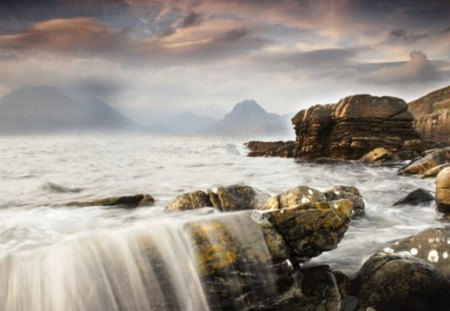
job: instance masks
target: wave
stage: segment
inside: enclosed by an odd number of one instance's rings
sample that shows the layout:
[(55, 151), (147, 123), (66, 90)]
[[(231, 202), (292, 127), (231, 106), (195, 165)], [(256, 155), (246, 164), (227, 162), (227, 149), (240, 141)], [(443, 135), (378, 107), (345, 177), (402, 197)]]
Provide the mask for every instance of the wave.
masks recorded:
[(80, 188), (72, 188), (54, 183), (50, 182), (46, 182), (41, 188), (50, 192), (57, 193), (78, 193), (82, 191), (84, 189)]

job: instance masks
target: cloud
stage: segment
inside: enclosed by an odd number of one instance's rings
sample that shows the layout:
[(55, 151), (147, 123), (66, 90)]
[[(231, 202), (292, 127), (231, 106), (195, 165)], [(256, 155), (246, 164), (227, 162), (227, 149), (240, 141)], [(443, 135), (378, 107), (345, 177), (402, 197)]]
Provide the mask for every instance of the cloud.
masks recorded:
[(118, 30), (114, 28), (100, 23), (94, 19), (85, 17), (66, 19), (56, 19), (34, 24), (24, 32), (0, 36), (0, 50), (6, 50), (20, 52), (52, 53), (74, 57), (105, 58), (127, 64), (149, 65), (176, 64), (186, 61), (204, 62), (214, 60), (220, 60), (241, 53), (260, 48), (269, 43), (269, 41), (254, 35), (252, 30), (246, 23), (217, 23), (205, 25), (198, 24), (199, 16), (189, 17), (190, 26), (175, 31), (162, 38), (139, 38), (133, 37), (129, 30)]
[(408, 43), (415, 42), (422, 39), (426, 38), (430, 35), (426, 33), (418, 33), (420, 34), (412, 33), (408, 33), (405, 29), (401, 28), (395, 28), (389, 32), (389, 40), (398, 40), (408, 42)]
[(410, 52), (410, 60), (402, 64), (390, 67), (385, 66), (378, 70), (367, 75), (361, 79), (364, 82), (368, 82), (378, 84), (386, 84), (423, 83), (437, 81), (444, 79), (444, 73), (431, 61), (427, 57), (423, 52), (417, 51)]

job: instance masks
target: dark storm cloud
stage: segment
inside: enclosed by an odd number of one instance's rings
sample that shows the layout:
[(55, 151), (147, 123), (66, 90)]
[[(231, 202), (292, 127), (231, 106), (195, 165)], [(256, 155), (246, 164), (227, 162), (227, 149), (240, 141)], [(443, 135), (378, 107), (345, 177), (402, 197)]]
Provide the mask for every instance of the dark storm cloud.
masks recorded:
[(203, 18), (204, 18), (202, 14), (194, 12), (191, 13), (183, 19), (181, 26), (183, 28), (189, 27), (191, 26), (200, 24), (203, 20)]
[(260, 48), (269, 42), (267, 40), (254, 36), (250, 30), (244, 27), (234, 28), (227, 26), (208, 27), (209, 35), (200, 28), (201, 36), (197, 38), (194, 29), (186, 39), (181, 31), (166, 38), (137, 39), (132, 37), (127, 30), (118, 30), (100, 23), (92, 18), (73, 18), (71, 19), (57, 19), (35, 24), (26, 31), (9, 35), (0, 36), (0, 49), (5, 51), (28, 52), (32, 51), (39, 52), (47, 52), (74, 57), (81, 57), (104, 58), (121, 62), (125, 64), (161, 64), (165, 62), (177, 63), (181, 61), (205, 61), (224, 58), (234, 54)]
[(413, 33), (408, 33), (405, 29), (401, 28), (396, 28), (392, 30), (391, 30), (389, 34), (389, 39), (405, 41), (411, 43), (429, 37), (429, 34), (425, 33), (417, 33), (419, 34)]

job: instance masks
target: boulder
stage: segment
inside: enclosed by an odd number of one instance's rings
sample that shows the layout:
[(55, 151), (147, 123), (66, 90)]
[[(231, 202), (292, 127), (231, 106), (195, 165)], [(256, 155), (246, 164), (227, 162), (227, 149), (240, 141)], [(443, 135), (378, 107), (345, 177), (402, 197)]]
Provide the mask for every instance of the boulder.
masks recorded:
[(402, 99), (391, 97), (378, 97), (367, 95), (353, 95), (340, 100), (337, 104), (317, 105), (305, 110), (300, 111), (292, 120), (296, 133), (296, 148), (295, 153), (296, 157), (309, 159), (321, 157), (336, 159), (358, 159), (374, 149), (380, 147), (394, 151), (402, 150), (406, 141), (419, 139), (419, 134), (413, 129), (413, 116), (407, 111), (408, 106)]
[(432, 265), (425, 261), (411, 256), (405, 253), (395, 253), (391, 254), (381, 253), (377, 253), (368, 259), (358, 273), (354, 281), (354, 288), (359, 299), (359, 306), (362, 310), (371, 307), (377, 310), (408, 310), (412, 311), (435, 310), (448, 310), (448, 298), (450, 294), (450, 285), (447, 279), (435, 269)]
[(406, 252), (415, 257), (427, 261), (432, 265), (442, 274), (447, 278), (450, 279), (450, 229), (446, 228), (430, 228), (412, 236), (400, 240), (385, 248), (384, 251), (388, 253), (397, 252)]
[(356, 187), (352, 186), (335, 186), (329, 190), (324, 193), (327, 201), (330, 201), (342, 199), (348, 199), (353, 202), (353, 206), (354, 216), (363, 216), (365, 213), (365, 204), (364, 200), (359, 191)]
[(270, 224), (274, 229), (283, 239), (287, 247), (290, 261), (294, 263), (302, 263), (320, 254), (325, 251), (335, 249), (348, 227), (349, 222), (353, 213), (353, 205), (351, 201), (347, 199), (327, 202), (314, 201), (309, 203), (305, 203), (292, 207), (287, 207), (280, 209), (270, 209), (261, 211), (255, 210), (252, 217), (260, 224)]
[[(325, 203), (311, 203), (281, 210), (272, 210), (262, 211), (258, 210), (224, 214), (212, 220), (191, 222), (184, 226), (193, 247), (199, 271), (211, 309), (226, 310), (290, 310), (299, 309), (309, 311), (317, 310), (318, 305), (338, 310), (340, 305), (340, 294), (334, 274), (328, 269), (301, 269), (299, 264), (307, 261), (325, 251), (336, 248), (346, 231), (352, 210), (352, 203), (348, 199)], [(274, 284), (267, 284), (268, 275), (273, 279)]]
[(249, 186), (243, 185), (232, 185), (227, 187), (218, 187), (216, 192), (208, 190), (209, 197), (211, 202), (214, 207), (221, 211), (225, 212), (243, 210), (256, 209), (260, 208), (270, 197), (269, 194), (263, 191)]
[(438, 174), (435, 181), (436, 187), (436, 202), (438, 211), (445, 213), (450, 213), (450, 168), (445, 168)]
[(325, 196), (322, 192), (310, 187), (306, 186), (300, 186), (277, 195), (267, 200), (259, 209), (263, 210), (267, 210), (269, 209), (273, 210), (294, 207), (300, 204), (308, 203), (313, 202), (326, 202), (327, 200)]
[(211, 207), (213, 206), (207, 193), (203, 191), (195, 191), (193, 192), (186, 193), (178, 196), (169, 203), (165, 208), (168, 211), (179, 211), (196, 209), (206, 207)]
[(417, 175), (421, 176), (430, 175), (429, 171), (435, 168), (444, 164), (450, 164), (450, 147), (446, 147), (448, 148), (437, 149), (427, 152), (425, 156), (399, 169), (398, 173), (401, 175)]
[(450, 144), (450, 86), (437, 90), (409, 103), (409, 110), (413, 115), (415, 119), (414, 125), (416, 129), (420, 134), (424, 140), (427, 140), (444, 143), (447, 145)]
[(380, 148), (376, 148), (363, 156), (358, 160), (360, 161), (367, 164), (379, 164), (387, 162), (391, 162), (399, 159), (396, 156), (396, 155), (382, 147), (378, 147)]
[(405, 197), (395, 202), (393, 205), (403, 205), (407, 204), (412, 205), (417, 205), (423, 203), (427, 203), (434, 200), (434, 196), (428, 191), (424, 189), (420, 188), (411, 192)]
[(439, 172), (445, 168), (450, 167), (450, 163), (446, 164), (439, 165), (428, 170), (422, 175), (423, 178), (436, 177), (439, 173)]
[(112, 197), (90, 201), (80, 202), (76, 201), (70, 202), (65, 205), (70, 206), (77, 206), (81, 207), (96, 206), (118, 206), (132, 208), (139, 206), (145, 206), (153, 204), (155, 200), (150, 194), (138, 194), (136, 195), (130, 196)]

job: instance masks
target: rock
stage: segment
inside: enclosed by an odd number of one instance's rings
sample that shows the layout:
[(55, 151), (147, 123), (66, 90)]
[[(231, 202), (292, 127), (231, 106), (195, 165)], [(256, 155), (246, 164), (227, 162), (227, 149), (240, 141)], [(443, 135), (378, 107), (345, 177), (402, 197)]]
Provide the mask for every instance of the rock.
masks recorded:
[(434, 150), (433, 150), (426, 154), (425, 157), (419, 159), (399, 169), (398, 173), (402, 175), (421, 175), (425, 176), (425, 174), (431, 175), (428, 172), (432, 169), (444, 164), (450, 164), (450, 147)]
[(316, 189), (305, 186), (300, 186), (277, 195), (267, 200), (260, 208), (261, 210), (274, 209), (272, 210), (294, 207), (301, 204), (312, 202), (326, 202), (327, 200), (324, 194)]
[(436, 198), (437, 208), (439, 212), (446, 213), (450, 213), (450, 168), (445, 168), (438, 174), (435, 181), (436, 187)]
[(367, 164), (378, 164), (398, 160), (398, 158), (391, 152), (382, 147), (378, 147), (380, 148), (376, 148), (363, 156), (358, 160), (360, 161)]
[(289, 141), (285, 142), (283, 141), (271, 142), (255, 141), (251, 141), (244, 144), (251, 150), (248, 154), (249, 157), (263, 156), (274, 157), (282, 157), (286, 158), (294, 156), (295, 145), (295, 141)]
[(359, 299), (359, 307), (364, 310), (372, 306), (376, 310), (408, 310), (412, 311), (433, 310), (448, 310), (448, 298), (450, 294), (450, 285), (446, 278), (441, 274), (430, 264), (423, 260), (399, 253), (390, 254), (378, 253), (371, 257), (366, 261), (354, 280), (354, 287)]
[(67, 203), (66, 206), (77, 206), (81, 207), (96, 206), (119, 206), (133, 208), (133, 207), (150, 205), (154, 203), (154, 198), (149, 194), (139, 194), (137, 195), (129, 196), (113, 197), (95, 200), (93, 201), (80, 202), (76, 201)]
[(178, 196), (168, 204), (165, 208), (168, 211), (179, 211), (196, 209), (206, 207), (211, 207), (213, 206), (210, 200), (210, 196), (206, 192), (202, 191), (195, 191), (193, 192), (186, 193)]
[(434, 177), (436, 177), (439, 173), (439, 172), (445, 168), (450, 167), (450, 162), (449, 164), (445, 164), (439, 165), (428, 170), (422, 175), (423, 178)]
[(374, 149), (379, 147), (383, 147), (388, 150), (396, 151), (404, 149), (404, 142), (419, 139), (419, 135), (413, 128), (413, 116), (407, 111), (408, 106), (402, 99), (391, 97), (378, 97), (367, 95), (357, 95), (347, 97), (332, 105), (317, 105), (305, 110), (300, 111), (292, 120), (296, 133), (296, 144), (295, 157), (311, 159), (321, 157), (336, 159), (358, 159)]
[(359, 191), (356, 187), (352, 186), (336, 186), (329, 190), (324, 193), (327, 201), (330, 201), (342, 199), (348, 199), (353, 202), (353, 206), (354, 216), (363, 216), (365, 213), (365, 204), (364, 200)]
[(302, 263), (326, 251), (334, 249), (342, 238), (353, 213), (353, 205), (351, 201), (347, 199), (337, 201), (325, 202), (317, 201), (298, 205), (294, 207), (287, 207), (280, 209), (270, 209), (262, 211), (255, 210), (253, 213), (253, 218), (260, 223), (268, 222), (281, 236), (286, 244), (291, 262), (296, 263)]
[(425, 260), (435, 267), (437, 271), (444, 275), (446, 278), (450, 279), (450, 229), (440, 228), (432, 228), (423, 231), (415, 235), (400, 240), (385, 248), (385, 252), (407, 252), (414, 257)]
[(415, 121), (414, 125), (416, 129), (420, 134), (424, 140), (428, 140), (447, 144), (450, 144), (450, 86), (436, 91), (409, 103), (409, 110), (413, 115), (416, 121)]
[(392, 205), (403, 205), (407, 204), (412, 205), (417, 205), (421, 203), (429, 202), (434, 200), (434, 196), (429, 192), (424, 189), (420, 188), (415, 190), (410, 193), (405, 197), (399, 200)]
[(218, 187), (216, 193), (211, 190), (208, 190), (210, 200), (214, 207), (224, 212), (243, 210), (254, 209), (258, 209), (270, 198), (269, 194), (258, 189), (249, 186), (243, 185), (233, 185), (226, 187)]

